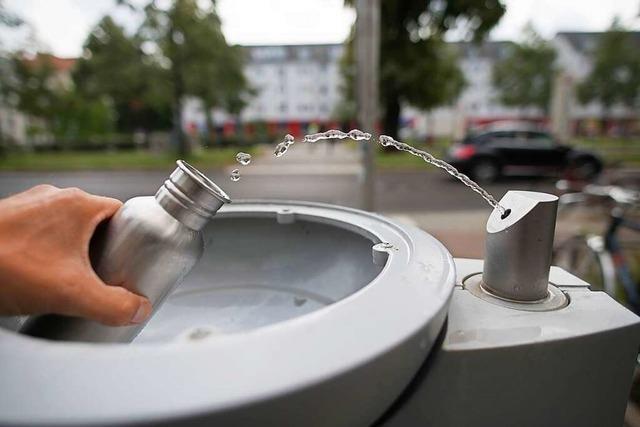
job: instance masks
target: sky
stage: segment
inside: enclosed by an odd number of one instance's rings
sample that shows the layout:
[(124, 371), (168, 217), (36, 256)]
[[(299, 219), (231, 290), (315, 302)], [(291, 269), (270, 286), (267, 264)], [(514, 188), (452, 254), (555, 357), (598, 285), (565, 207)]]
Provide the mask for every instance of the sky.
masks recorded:
[[(345, 41), (355, 17), (354, 11), (343, 7), (344, 0), (217, 0), (219, 12), (223, 22), (223, 30), (229, 42), (236, 44), (278, 44), (337, 43)], [(9, 49), (24, 45), (28, 41), (39, 48), (48, 50), (59, 56), (70, 57), (81, 55), (83, 41), (90, 30), (105, 13), (112, 13), (117, 20), (132, 32), (140, 22), (140, 15), (130, 12), (126, 8), (114, 6), (115, 0), (4, 0), (5, 7), (25, 19), (30, 25), (22, 30), (0, 30), (0, 39), (3, 47)], [(635, 29), (640, 29), (640, 0), (503, 0), (507, 7), (507, 12), (490, 36), (493, 40), (518, 40), (524, 27), (529, 21), (545, 37), (549, 38), (559, 31), (602, 31), (608, 27), (614, 16), (619, 16), (624, 24)], [(149, 0), (133, 0), (141, 6)]]

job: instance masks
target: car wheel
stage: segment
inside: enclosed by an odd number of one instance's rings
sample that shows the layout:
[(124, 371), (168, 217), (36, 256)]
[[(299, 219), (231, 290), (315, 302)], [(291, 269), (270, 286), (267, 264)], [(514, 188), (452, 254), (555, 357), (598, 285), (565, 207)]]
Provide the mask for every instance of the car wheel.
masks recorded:
[(571, 167), (570, 170), (570, 176), (575, 179), (582, 180), (590, 180), (596, 177), (599, 173), (601, 168), (599, 163), (595, 160), (588, 158), (581, 159), (577, 159)]
[(500, 170), (498, 166), (494, 161), (487, 159), (483, 159), (476, 162), (471, 169), (471, 174), (476, 181), (485, 183), (489, 183), (494, 181), (498, 178), (500, 174)]

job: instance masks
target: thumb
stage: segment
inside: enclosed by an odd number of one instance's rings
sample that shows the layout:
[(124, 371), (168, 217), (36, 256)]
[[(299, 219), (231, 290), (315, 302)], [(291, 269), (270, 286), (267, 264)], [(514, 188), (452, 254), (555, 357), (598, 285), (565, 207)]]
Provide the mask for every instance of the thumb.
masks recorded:
[(121, 326), (142, 323), (148, 318), (152, 310), (152, 306), (148, 299), (129, 291), (123, 287), (106, 285), (96, 277), (92, 279), (93, 283), (82, 287), (72, 307), (69, 314), (82, 317), (88, 318), (110, 326)]

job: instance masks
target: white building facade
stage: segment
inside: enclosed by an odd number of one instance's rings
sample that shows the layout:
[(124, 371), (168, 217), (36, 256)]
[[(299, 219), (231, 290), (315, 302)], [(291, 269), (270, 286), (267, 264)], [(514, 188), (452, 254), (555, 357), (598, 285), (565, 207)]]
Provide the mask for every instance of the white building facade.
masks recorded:
[[(562, 79), (558, 79), (558, 83), (565, 87), (554, 89), (566, 96), (567, 100), (559, 100), (565, 110), (560, 113), (569, 118), (571, 133), (585, 135), (606, 133), (612, 135), (635, 133), (640, 132), (640, 119), (637, 111), (622, 105), (615, 105), (606, 112), (605, 123), (601, 122), (605, 113), (601, 105), (595, 102), (584, 105), (579, 102), (576, 93), (577, 86), (587, 78), (593, 67), (592, 59), (600, 36), (604, 33), (594, 32), (559, 32), (551, 42), (557, 53), (556, 63), (562, 75)], [(627, 53), (630, 55), (640, 55), (640, 32), (629, 32), (629, 36), (637, 50)]]
[[(320, 45), (285, 45), (245, 46), (246, 59), (244, 72), (249, 84), (256, 91), (255, 96), (251, 97), (247, 106), (238, 117), (233, 117), (218, 111), (213, 113), (213, 120), (216, 126), (226, 133), (228, 128), (237, 133), (237, 126), (249, 126), (253, 123), (263, 123), (273, 128), (299, 135), (311, 125), (325, 127), (331, 124), (332, 115), (341, 98), (341, 76), (339, 64), (344, 49), (343, 45), (333, 44)], [(190, 99), (185, 104), (183, 112), (183, 120), (187, 127), (191, 128), (204, 126), (206, 115), (197, 99)]]
[(340, 77), (339, 63), (343, 50), (343, 45), (295, 45), (293, 46), (258, 46), (246, 47), (248, 61), (245, 70), (245, 74), (252, 87), (257, 90), (257, 94), (242, 114), (241, 119), (247, 121), (329, 121), (335, 107), (340, 100)]

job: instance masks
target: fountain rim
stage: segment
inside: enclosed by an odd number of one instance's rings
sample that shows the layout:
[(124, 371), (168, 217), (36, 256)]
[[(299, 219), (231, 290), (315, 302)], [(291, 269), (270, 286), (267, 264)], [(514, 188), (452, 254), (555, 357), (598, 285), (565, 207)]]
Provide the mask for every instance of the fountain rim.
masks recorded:
[[(410, 226), (401, 226), (383, 216), (355, 209), (318, 203), (274, 200), (242, 200), (221, 208), (219, 217), (248, 216), (274, 216), (286, 209), (306, 222), (312, 220), (337, 225), (341, 223), (351, 230), (378, 241), (388, 241), (401, 248), (391, 255), (379, 275), (361, 289), (332, 305), (300, 317), (242, 333), (211, 337), (194, 343), (178, 342), (129, 346), (114, 344), (52, 343), (0, 330), (0, 359), (12, 359), (18, 367), (35, 361), (38, 368), (26, 376), (9, 361), (0, 365), (0, 374), (8, 385), (18, 383), (20, 389), (40, 391), (30, 401), (38, 407), (26, 411), (12, 399), (0, 399), (0, 422), (42, 422), (74, 425), (161, 420), (240, 407), (304, 389), (328, 381), (356, 368), (366, 366), (396, 348), (402, 348), (406, 359), (405, 375), (408, 382), (429, 352), (442, 326), (455, 283), (455, 269), (452, 257), (440, 242), (425, 232)], [(79, 390), (87, 390), (84, 382), (103, 385), (95, 389), (97, 404), (71, 412), (69, 406), (51, 407), (52, 393), (68, 395), (64, 400), (70, 406)], [(41, 382), (59, 364), (73, 366), (80, 385), (72, 381), (55, 385)], [(180, 394), (166, 393), (165, 376), (184, 378)], [(245, 371), (236, 378), (231, 372), (236, 365), (241, 365)], [(131, 402), (128, 398), (131, 387), (136, 390), (138, 400)], [(260, 370), (255, 367), (266, 360), (271, 369)], [(334, 348), (341, 342), (340, 352), (327, 351), (327, 344)], [(206, 379), (217, 380), (225, 386), (217, 388)], [(37, 419), (31, 418), (39, 407), (42, 411)], [(388, 306), (376, 311), (381, 300)], [(218, 363), (210, 363), (214, 355)], [(106, 394), (111, 401), (103, 401)], [(429, 267), (423, 264), (433, 260)]]

